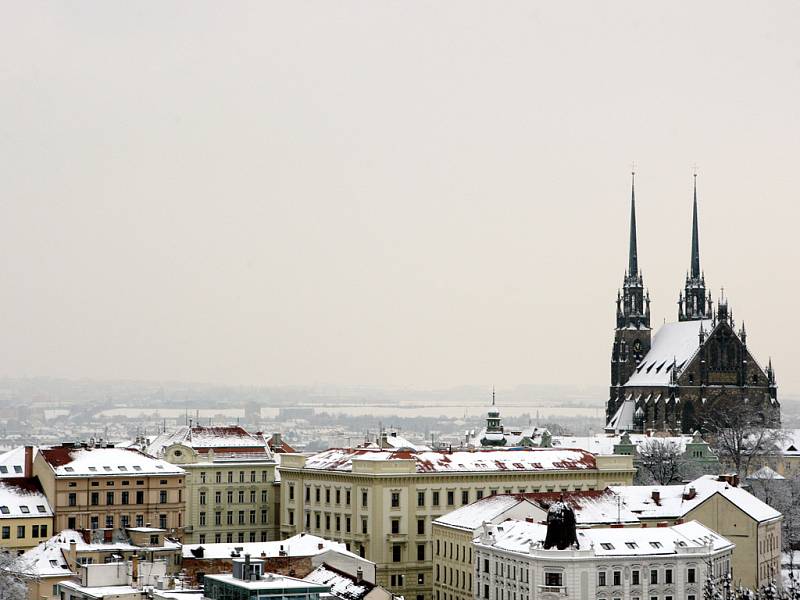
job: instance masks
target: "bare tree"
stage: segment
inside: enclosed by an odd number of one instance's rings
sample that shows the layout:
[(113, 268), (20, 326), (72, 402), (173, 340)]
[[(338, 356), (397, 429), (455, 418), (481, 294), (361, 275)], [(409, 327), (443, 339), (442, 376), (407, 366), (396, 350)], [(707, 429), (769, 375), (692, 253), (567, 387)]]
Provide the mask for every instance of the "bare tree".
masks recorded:
[(711, 443), (723, 463), (734, 469), (741, 478), (745, 478), (749, 473), (770, 455), (775, 453), (783, 436), (781, 430), (767, 427), (762, 414), (753, 403), (745, 403), (733, 410), (709, 409), (703, 417), (704, 428), (711, 434)]
[[(667, 485), (673, 483), (678, 483), (683, 480), (688, 469), (688, 462), (681, 448), (675, 441), (656, 438), (649, 438), (642, 443), (638, 450), (639, 471), (649, 479), (660, 485)], [(643, 479), (640, 475), (639, 479)]]
[(0, 552), (0, 600), (26, 600), (28, 595), (27, 587), (27, 583), (35, 577), (31, 574), (27, 564), (19, 557), (4, 551)]

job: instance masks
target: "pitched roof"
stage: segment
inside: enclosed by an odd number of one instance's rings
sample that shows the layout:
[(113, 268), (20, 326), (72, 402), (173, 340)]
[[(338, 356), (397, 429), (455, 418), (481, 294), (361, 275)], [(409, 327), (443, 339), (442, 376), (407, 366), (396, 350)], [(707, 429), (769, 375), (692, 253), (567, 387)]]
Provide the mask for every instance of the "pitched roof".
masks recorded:
[(440, 472), (490, 472), (562, 470), (583, 470), (596, 468), (596, 460), (592, 454), (583, 450), (573, 449), (538, 449), (524, 448), (496, 450), (492, 449), (469, 451), (423, 451), (367, 449), (345, 449), (337, 448), (321, 452), (306, 459), (305, 468), (322, 470), (351, 471), (353, 459), (379, 461), (402, 460), (415, 460), (417, 473)]
[(159, 459), (153, 458), (135, 449), (125, 448), (80, 447), (59, 446), (40, 449), (40, 453), (53, 470), (57, 477), (109, 476), (170, 475), (184, 474), (184, 470), (180, 467)]
[(176, 444), (180, 444), (193, 449), (200, 454), (205, 454), (212, 450), (218, 455), (230, 454), (234, 455), (260, 455), (267, 458), (271, 458), (271, 452), (267, 441), (261, 433), (252, 434), (240, 426), (236, 425), (228, 426), (182, 426), (173, 431), (160, 434), (147, 446), (146, 451), (150, 456), (162, 456), (169, 447)]
[(0, 478), (24, 477), (24, 466), (25, 446), (20, 446), (0, 454)]
[[(182, 552), (183, 558), (224, 559), (232, 559), (232, 553), (242, 556), (249, 554), (254, 558), (258, 558), (264, 555), (268, 557), (278, 557), (283, 551), (288, 556), (313, 556), (330, 550), (334, 550), (339, 553), (355, 557), (355, 555), (346, 550), (345, 544), (329, 540), (311, 534), (299, 533), (283, 541), (224, 543), (190, 544), (183, 545)], [(198, 551), (202, 546), (202, 552)]]
[(708, 334), (712, 329), (712, 320), (691, 320), (664, 324), (654, 336), (650, 350), (642, 360), (634, 373), (624, 386), (669, 386), (673, 360), (679, 373), (687, 365), (699, 348), (699, 334), (701, 325)]
[(331, 594), (343, 600), (359, 600), (363, 598), (376, 586), (364, 580), (357, 582), (355, 577), (352, 576), (326, 564), (322, 564), (306, 576), (304, 580), (312, 583), (329, 586)]
[(39, 478), (18, 478), (0, 479), (0, 519), (7, 518), (18, 518), (51, 517), (53, 513), (38, 479)]

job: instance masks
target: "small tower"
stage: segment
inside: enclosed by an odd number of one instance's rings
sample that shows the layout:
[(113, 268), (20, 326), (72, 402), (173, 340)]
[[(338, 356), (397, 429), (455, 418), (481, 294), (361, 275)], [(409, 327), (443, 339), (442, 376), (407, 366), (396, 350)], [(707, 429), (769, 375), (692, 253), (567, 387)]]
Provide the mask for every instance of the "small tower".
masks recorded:
[(679, 307), (678, 316), (679, 321), (707, 319), (711, 318), (711, 307), (710, 298), (707, 299), (704, 274), (700, 269), (697, 193), (697, 176), (695, 172), (694, 180), (693, 220), (692, 229), (691, 261), (690, 270), (687, 274), (684, 293), (680, 294), (678, 303)]
[(506, 441), (499, 411), (496, 406), (495, 391), (493, 385), (492, 394), (492, 403), (487, 415), (485, 433), (480, 441), (482, 446), (501, 446), (505, 445)]

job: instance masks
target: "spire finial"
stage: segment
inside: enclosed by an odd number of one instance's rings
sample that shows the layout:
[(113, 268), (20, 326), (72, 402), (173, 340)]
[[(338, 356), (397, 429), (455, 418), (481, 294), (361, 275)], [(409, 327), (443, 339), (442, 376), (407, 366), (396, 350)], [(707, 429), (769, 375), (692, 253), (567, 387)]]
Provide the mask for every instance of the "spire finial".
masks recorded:
[(492, 405), (494, 408), (495, 404), (495, 387), (493, 383), (492, 388)]
[(698, 214), (697, 203), (697, 176), (696, 167), (695, 165), (693, 177), (694, 179), (693, 202), (693, 219), (692, 238), (691, 261), (691, 277), (700, 279), (701, 275), (699, 253)]
[(635, 203), (635, 164), (631, 172), (631, 204), (630, 227), (629, 256), (629, 261), (628, 274), (631, 278), (637, 276), (639, 271), (638, 266), (637, 241)]

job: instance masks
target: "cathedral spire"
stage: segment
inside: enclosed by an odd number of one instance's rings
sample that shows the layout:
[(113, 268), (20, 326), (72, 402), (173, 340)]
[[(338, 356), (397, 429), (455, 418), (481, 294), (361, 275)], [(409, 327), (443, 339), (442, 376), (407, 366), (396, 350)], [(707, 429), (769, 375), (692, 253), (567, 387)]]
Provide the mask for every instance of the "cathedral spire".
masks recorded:
[(631, 171), (631, 202), (630, 225), (629, 258), (628, 275), (630, 276), (634, 276), (638, 275), (639, 271), (638, 265), (637, 246), (636, 215), (635, 210), (635, 171)]
[(692, 278), (701, 278), (699, 251), (698, 219), (697, 198), (697, 175), (696, 171), (693, 176), (694, 180), (693, 218), (692, 238), (691, 261), (691, 274)]

